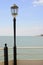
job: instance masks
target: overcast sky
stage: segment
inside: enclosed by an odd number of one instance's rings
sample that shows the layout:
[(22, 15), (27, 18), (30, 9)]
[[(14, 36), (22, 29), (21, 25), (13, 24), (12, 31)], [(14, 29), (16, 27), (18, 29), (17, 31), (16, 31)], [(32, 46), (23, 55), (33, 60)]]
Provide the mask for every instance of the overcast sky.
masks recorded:
[(43, 34), (43, 0), (0, 0), (0, 36), (12, 36), (13, 34), (13, 18), (11, 14), (11, 10), (10, 7), (14, 4), (18, 5), (19, 9), (18, 12), (18, 16), (16, 18), (16, 30), (17, 36), (31, 36)]

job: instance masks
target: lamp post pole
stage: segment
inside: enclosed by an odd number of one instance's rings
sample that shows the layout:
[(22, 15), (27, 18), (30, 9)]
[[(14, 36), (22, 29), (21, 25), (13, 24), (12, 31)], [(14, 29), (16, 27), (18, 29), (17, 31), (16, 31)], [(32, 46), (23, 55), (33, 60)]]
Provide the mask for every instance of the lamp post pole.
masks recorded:
[(17, 65), (16, 53), (16, 19), (15, 16), (13, 20), (14, 28), (14, 65)]

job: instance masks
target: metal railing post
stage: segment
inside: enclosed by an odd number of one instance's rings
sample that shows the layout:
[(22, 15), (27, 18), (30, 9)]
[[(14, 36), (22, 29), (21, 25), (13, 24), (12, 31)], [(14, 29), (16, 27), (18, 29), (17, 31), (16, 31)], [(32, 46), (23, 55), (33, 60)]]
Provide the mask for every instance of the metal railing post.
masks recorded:
[(8, 65), (8, 49), (7, 44), (5, 44), (4, 51), (4, 65)]

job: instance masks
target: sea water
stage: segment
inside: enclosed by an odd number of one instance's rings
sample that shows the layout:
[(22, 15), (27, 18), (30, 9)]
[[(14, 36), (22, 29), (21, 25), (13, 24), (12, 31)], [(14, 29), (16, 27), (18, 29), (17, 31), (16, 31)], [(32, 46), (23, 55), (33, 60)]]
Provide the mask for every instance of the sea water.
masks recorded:
[[(17, 36), (16, 39), (17, 53), (17, 59), (20, 60), (43, 60), (43, 37), (41, 36)], [(14, 44), (14, 40), (13, 36), (0, 36), (0, 61), (4, 61), (4, 49), (3, 51), (5, 44), (6, 42), (8, 49), (9, 47), (8, 51), (8, 55), (10, 56), (8, 56), (10, 61), (11, 60), (13, 59), (13, 50)], [(1, 49), (2, 47), (3, 49)]]

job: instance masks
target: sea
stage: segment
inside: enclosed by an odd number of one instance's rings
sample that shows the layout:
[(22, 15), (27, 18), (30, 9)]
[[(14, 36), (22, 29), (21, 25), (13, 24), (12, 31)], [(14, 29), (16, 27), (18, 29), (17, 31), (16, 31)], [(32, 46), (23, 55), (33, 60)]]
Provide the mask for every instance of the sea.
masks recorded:
[[(43, 36), (16, 36), (16, 49), (17, 47), (16, 52), (17, 50), (17, 55), (16, 55), (18, 60), (43, 60)], [(0, 61), (4, 61), (4, 50), (5, 44), (7, 44), (8, 50), (8, 60), (13, 60), (13, 57), (14, 53), (13, 55), (14, 51), (13, 53), (14, 49), (13, 50), (14, 46), (14, 37), (12, 36), (0, 36)]]

